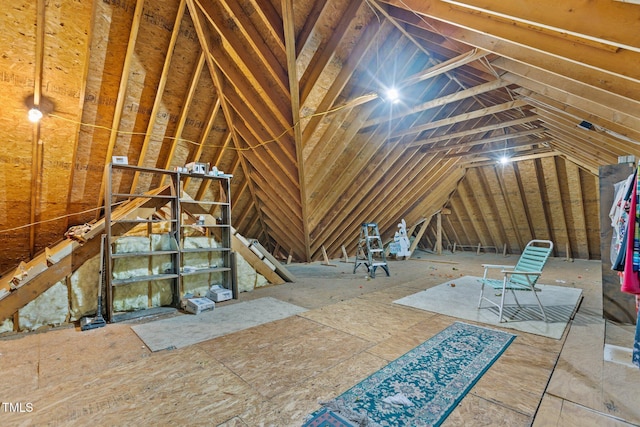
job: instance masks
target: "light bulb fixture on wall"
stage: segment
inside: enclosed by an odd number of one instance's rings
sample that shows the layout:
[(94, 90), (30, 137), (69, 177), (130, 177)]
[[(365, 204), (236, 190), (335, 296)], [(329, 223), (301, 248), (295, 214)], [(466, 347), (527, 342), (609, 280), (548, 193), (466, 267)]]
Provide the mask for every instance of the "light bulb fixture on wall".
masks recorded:
[(397, 89), (392, 87), (386, 90), (386, 98), (389, 102), (394, 103), (398, 103), (400, 100), (400, 95)]
[(28, 117), (29, 121), (33, 123), (37, 123), (42, 119), (43, 115), (43, 114), (38, 108), (34, 107), (28, 111)]
[(504, 165), (510, 162), (511, 160), (508, 156), (504, 155), (499, 159), (499, 163), (503, 165)]
[(27, 113), (28, 120), (33, 123), (37, 123), (46, 115), (52, 113), (55, 109), (55, 104), (48, 98), (44, 96), (40, 95), (39, 99), (37, 103), (36, 102), (33, 95), (28, 95), (24, 100), (24, 104), (28, 112)]

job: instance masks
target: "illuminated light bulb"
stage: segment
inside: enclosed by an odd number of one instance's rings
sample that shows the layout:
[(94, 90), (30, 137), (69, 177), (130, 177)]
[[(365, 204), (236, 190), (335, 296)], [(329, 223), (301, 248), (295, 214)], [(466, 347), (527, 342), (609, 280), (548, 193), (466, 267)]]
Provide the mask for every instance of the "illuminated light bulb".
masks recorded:
[(33, 108), (29, 110), (28, 114), (28, 118), (32, 123), (36, 123), (40, 121), (40, 120), (43, 116), (42, 112), (38, 109), (37, 108)]
[(506, 164), (510, 162), (510, 159), (506, 156), (502, 156), (499, 160), (500, 164)]
[(393, 103), (397, 103), (400, 99), (400, 95), (397, 89), (393, 88), (391, 88), (387, 90), (386, 95), (387, 100)]

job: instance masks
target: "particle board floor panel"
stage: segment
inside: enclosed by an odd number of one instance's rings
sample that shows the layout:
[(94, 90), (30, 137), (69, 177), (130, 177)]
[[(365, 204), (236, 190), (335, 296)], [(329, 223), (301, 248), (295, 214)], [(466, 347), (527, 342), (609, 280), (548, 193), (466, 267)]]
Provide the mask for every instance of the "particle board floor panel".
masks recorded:
[[(463, 275), (480, 275), (483, 263), (511, 263), (501, 255), (461, 253), (439, 255), (421, 254), (421, 260), (389, 261), (391, 276), (381, 275), (372, 280), (352, 271), (354, 265), (335, 261), (336, 268), (316, 263), (289, 266), (299, 282), (266, 287), (240, 295), (240, 301), (269, 296), (310, 309), (304, 313), (179, 349), (151, 353), (130, 328), (147, 318), (80, 333), (78, 328), (62, 328), (41, 333), (7, 336), (0, 338), (0, 365), (3, 371), (2, 402), (30, 403), (34, 409), (28, 413), (0, 412), (1, 426), (26, 425), (79, 426), (92, 425), (178, 425), (242, 427), (247, 426), (297, 426), (324, 401), (336, 396), (459, 319), (392, 304), (394, 300)], [(567, 425), (573, 417), (584, 417), (583, 426), (597, 419), (600, 425), (623, 426), (625, 421), (638, 424), (626, 394), (640, 396), (640, 370), (623, 371), (602, 365), (603, 327), (595, 320), (601, 313), (600, 262), (551, 259), (540, 282), (583, 288), (585, 298), (569, 331), (560, 341), (521, 333), (503, 355), (480, 380), (447, 419), (443, 425), (516, 425)], [(612, 404), (619, 410), (614, 414), (605, 409)], [(593, 363), (596, 368), (583, 365)]]

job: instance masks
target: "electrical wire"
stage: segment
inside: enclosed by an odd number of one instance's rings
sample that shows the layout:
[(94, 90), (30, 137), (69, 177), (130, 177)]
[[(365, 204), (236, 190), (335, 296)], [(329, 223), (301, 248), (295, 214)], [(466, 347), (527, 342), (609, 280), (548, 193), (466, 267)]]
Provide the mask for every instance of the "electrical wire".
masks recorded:
[[(31, 226), (38, 225), (49, 222), (56, 221), (66, 218), (83, 214), (92, 212), (103, 209), (101, 205), (100, 207), (88, 209), (83, 211), (77, 212), (56, 217), (45, 220), (39, 221), (32, 223), (10, 228), (2, 230), (0, 230), (0, 234), (18, 230), (31, 227)], [(114, 207), (127, 202), (127, 200), (123, 201), (112, 204), (112, 207)]]
[[(260, 142), (256, 145), (247, 147), (229, 147), (221, 145), (210, 145), (209, 148), (225, 148), (240, 151), (245, 151), (252, 150), (270, 143), (277, 142), (286, 134), (293, 131), (296, 126), (306, 119), (330, 114), (341, 110), (347, 108), (361, 104), (363, 100), (369, 100), (376, 99), (377, 95), (373, 98), (371, 94), (364, 94), (348, 102), (325, 111), (302, 116), (294, 125), (287, 128), (280, 134), (272, 139)], [(121, 135), (144, 136), (148, 136), (148, 132), (135, 132), (116, 129), (105, 126), (81, 122), (54, 114), (48, 114), (48, 116), (82, 126), (105, 130), (112, 132), (116, 132)], [(164, 135), (163, 140), (175, 140), (199, 146), (203, 145), (201, 143), (184, 138), (173, 137)]]

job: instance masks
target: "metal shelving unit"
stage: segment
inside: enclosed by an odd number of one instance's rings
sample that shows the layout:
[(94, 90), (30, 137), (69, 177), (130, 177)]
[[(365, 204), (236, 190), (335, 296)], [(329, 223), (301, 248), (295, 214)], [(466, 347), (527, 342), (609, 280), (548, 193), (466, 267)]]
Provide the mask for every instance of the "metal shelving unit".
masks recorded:
[[(114, 322), (174, 310), (179, 307), (180, 298), (185, 294), (184, 282), (197, 275), (203, 276), (200, 280), (212, 281), (228, 289), (235, 289), (234, 282), (235, 275), (231, 251), (230, 194), (230, 177), (189, 173), (119, 164), (109, 164), (105, 198), (106, 295), (107, 321)], [(115, 310), (114, 298), (120, 290), (147, 282), (148, 302), (146, 307), (133, 310)], [(138, 248), (133, 251), (119, 249), (119, 240), (133, 231), (138, 237), (149, 238), (149, 248)], [(219, 247), (184, 248), (186, 234), (194, 234), (213, 238)], [(153, 283), (168, 284), (171, 291), (171, 303), (162, 305), (153, 303)], [(143, 192), (135, 188), (130, 192), (121, 192), (121, 188), (144, 179), (158, 185), (158, 190)], [(217, 254), (216, 262), (206, 266), (191, 267), (188, 257), (194, 254), (202, 254), (211, 258), (210, 254)], [(117, 271), (118, 262), (127, 262), (138, 259), (149, 268), (133, 268), (130, 275)], [(185, 191), (186, 186), (209, 190), (197, 195), (204, 200), (192, 200)], [(113, 215), (113, 207), (125, 201), (135, 201), (132, 208)], [(154, 240), (161, 243), (159, 250), (153, 250), (152, 245)], [(117, 185), (119, 192), (113, 191)], [(232, 297), (237, 298), (235, 291)]]
[[(179, 203), (181, 219), (179, 229), (181, 241), (180, 261), (181, 293), (185, 293), (185, 278), (201, 275), (207, 275), (209, 284), (218, 284), (227, 289), (233, 290), (233, 298), (237, 298), (233, 282), (234, 278), (231, 253), (231, 211), (230, 188), (230, 176), (189, 173), (179, 173), (180, 191)], [(212, 237), (221, 246), (215, 247), (207, 247), (187, 248), (185, 242), (186, 236), (194, 231), (208, 237)], [(199, 253), (209, 258), (209, 265), (205, 267), (193, 268), (189, 265), (188, 258)], [(199, 194), (198, 200), (192, 199), (191, 194)], [(201, 197), (204, 193), (208, 197)]]

